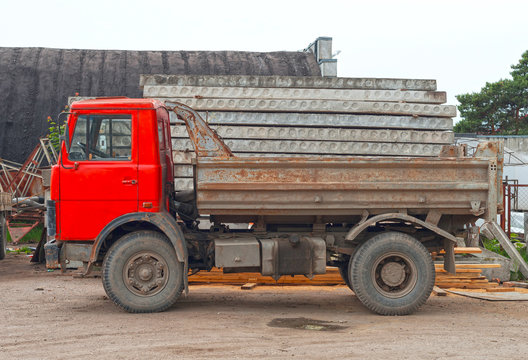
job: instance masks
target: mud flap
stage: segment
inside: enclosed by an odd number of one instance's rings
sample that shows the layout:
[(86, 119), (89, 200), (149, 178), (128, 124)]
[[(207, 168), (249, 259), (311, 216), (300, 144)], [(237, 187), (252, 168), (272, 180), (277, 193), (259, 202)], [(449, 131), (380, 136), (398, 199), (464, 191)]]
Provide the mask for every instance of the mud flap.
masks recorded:
[(36, 248), (30, 261), (32, 263), (45, 263), (46, 261), (44, 247), (47, 241), (46, 231), (43, 231), (39, 242)]
[(445, 252), (444, 259), (444, 269), (448, 272), (452, 274), (456, 274), (455, 258), (454, 249), (455, 244), (452, 240), (444, 239), (444, 248)]

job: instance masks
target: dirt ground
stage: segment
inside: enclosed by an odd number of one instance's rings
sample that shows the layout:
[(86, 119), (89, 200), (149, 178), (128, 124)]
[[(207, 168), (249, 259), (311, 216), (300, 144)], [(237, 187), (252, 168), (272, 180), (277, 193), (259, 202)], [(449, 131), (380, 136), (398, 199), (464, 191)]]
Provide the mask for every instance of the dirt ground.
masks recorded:
[(241, 290), (239, 286), (194, 285), (190, 287), (189, 296), (182, 299), (167, 312), (152, 314), (130, 314), (120, 311), (106, 296), (99, 278), (81, 279), (55, 272), (47, 272), (43, 265), (30, 264), (26, 256), (9, 254), (0, 264), (0, 318), (2, 333), (0, 340), (0, 359), (75, 359), (96, 358), (119, 359), (277, 359), (293, 358), (314, 359), (527, 359), (528, 302), (491, 302), (452, 295), (444, 297), (432, 296), (416, 315), (401, 317), (383, 317), (368, 312), (346, 286), (259, 286), (251, 290)]

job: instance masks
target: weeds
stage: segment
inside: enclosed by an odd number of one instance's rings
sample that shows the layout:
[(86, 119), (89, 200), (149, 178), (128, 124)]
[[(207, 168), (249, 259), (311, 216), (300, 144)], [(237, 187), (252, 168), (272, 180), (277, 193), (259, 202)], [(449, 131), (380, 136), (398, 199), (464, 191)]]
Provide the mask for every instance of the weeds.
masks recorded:
[(48, 129), (49, 133), (48, 137), (50, 141), (50, 142), (57, 152), (60, 148), (60, 136), (65, 133), (64, 132), (64, 123), (63, 125), (59, 125), (49, 116), (48, 115), (47, 121), (49, 125)]
[[(482, 240), (484, 247), (488, 250), (496, 253), (505, 257), (510, 258), (510, 257), (502, 247), (497, 239), (489, 239), (483, 238)], [(528, 254), (526, 244), (522, 242), (519, 238), (518, 234), (513, 233), (509, 236), (511, 241), (525, 261), (528, 263)], [(520, 271), (515, 271), (517, 272), (510, 271), (510, 279), (514, 281), (518, 280), (525, 279), (525, 278)]]
[(26, 246), (27, 247), (23, 247), (13, 250), (6, 249), (8, 253), (20, 254), (24, 254), (29, 255), (33, 253), (33, 250), (30, 248)]

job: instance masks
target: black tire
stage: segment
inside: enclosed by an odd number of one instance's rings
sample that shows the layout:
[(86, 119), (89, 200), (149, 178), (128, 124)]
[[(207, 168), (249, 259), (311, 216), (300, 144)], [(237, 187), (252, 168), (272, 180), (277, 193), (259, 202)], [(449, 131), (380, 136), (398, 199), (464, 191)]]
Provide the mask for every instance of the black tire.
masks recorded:
[(4, 259), (6, 255), (7, 239), (7, 228), (5, 216), (3, 213), (0, 213), (0, 260)]
[(429, 252), (419, 241), (407, 234), (396, 232), (387, 232), (375, 236), (359, 247), (351, 261), (349, 274), (351, 281), (354, 285), (354, 292), (360, 301), (373, 312), (383, 315), (406, 315), (415, 312), (430, 296), (435, 280), (435, 267)]
[(339, 272), (343, 280), (348, 287), (353, 291), (355, 291), (354, 290), (350, 281), (349, 274), (349, 266), (350, 262), (348, 261), (344, 263), (343, 263), (338, 266)]
[(184, 283), (183, 279), (184, 273), (183, 264), (178, 261), (174, 248), (164, 235), (153, 231), (139, 231), (123, 235), (108, 251), (103, 262), (102, 275), (103, 286), (109, 298), (119, 307), (130, 313), (144, 313), (164, 311), (174, 304), (182, 292)]

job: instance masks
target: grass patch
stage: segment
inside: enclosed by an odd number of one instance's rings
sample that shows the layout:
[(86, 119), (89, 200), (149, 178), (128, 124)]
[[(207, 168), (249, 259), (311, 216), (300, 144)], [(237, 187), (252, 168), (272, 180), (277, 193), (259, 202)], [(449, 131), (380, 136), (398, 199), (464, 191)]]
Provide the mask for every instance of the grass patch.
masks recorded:
[[(498, 240), (494, 239), (487, 239), (483, 238), (482, 240), (483, 244), (486, 249), (508, 258), (511, 258), (501, 246)], [(527, 248), (526, 244), (519, 239), (517, 234), (511, 233), (510, 238), (511, 242), (513, 243), (520, 254), (528, 264), (528, 255)], [(520, 271), (515, 271), (517, 272), (510, 271), (510, 280), (516, 281), (526, 279)]]
[(33, 253), (33, 249), (32, 251), (29, 247), (25, 246), (14, 250), (7, 250), (8, 253), (20, 254), (24, 254), (29, 255)]

